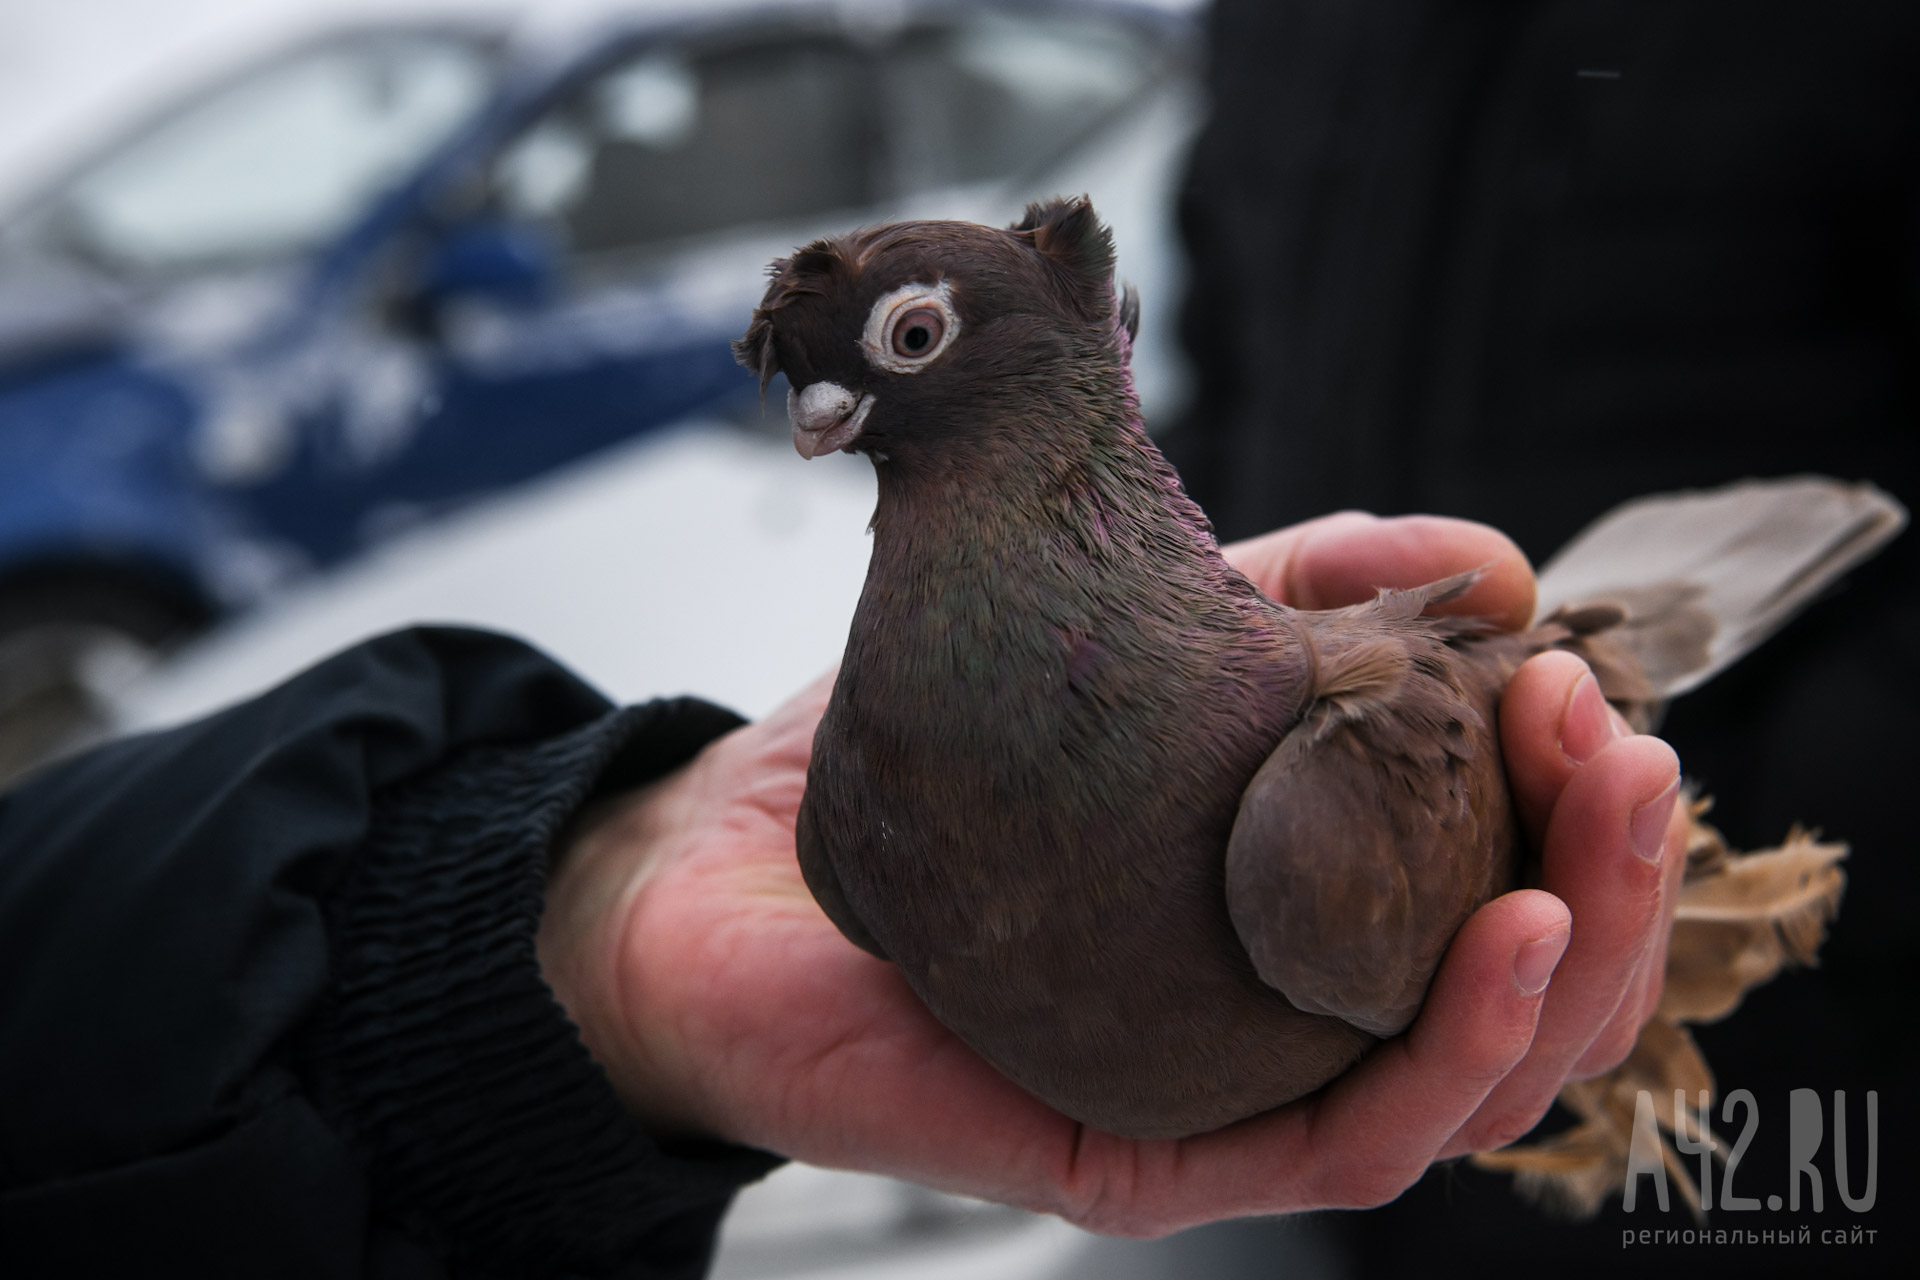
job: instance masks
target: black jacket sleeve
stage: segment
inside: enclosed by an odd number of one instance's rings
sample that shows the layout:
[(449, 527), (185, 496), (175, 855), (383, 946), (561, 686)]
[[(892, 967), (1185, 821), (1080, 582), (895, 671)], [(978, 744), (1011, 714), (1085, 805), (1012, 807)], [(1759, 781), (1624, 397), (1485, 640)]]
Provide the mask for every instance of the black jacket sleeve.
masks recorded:
[(361, 644), (253, 700), (177, 730), (111, 743), (0, 796), (0, 1273), (295, 1276), (700, 1275), (719, 1219), (736, 1188), (776, 1166), (776, 1157), (718, 1143), (655, 1144), (630, 1121), (539, 973), (534, 941), (553, 838), (585, 800), (665, 774), (740, 720), (691, 698), (619, 710), (544, 656), (502, 636), (422, 628)]

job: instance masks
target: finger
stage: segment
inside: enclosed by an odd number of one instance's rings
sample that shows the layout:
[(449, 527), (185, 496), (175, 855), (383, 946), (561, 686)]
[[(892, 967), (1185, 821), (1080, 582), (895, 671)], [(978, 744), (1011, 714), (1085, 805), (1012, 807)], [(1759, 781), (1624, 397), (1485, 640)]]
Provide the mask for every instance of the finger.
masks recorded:
[(1669, 816), (1678, 790), (1678, 763), (1670, 747), (1653, 737), (1634, 736), (1609, 743), (1569, 779), (1547, 825), (1543, 851), (1543, 888), (1563, 900), (1572, 912), (1573, 938), (1544, 1007), (1532, 1050), (1447, 1148), (1448, 1155), (1505, 1145), (1533, 1127), (1576, 1066), (1616, 1052), (1623, 1057), (1639, 1024), (1615, 1019), (1653, 945), (1662, 918), (1661, 891)]
[(1452, 943), (1419, 1017), (1406, 1035), (1387, 1042), (1331, 1090), (1317, 1122), (1316, 1147), (1326, 1152), (1325, 1170), (1313, 1201), (1330, 1206), (1383, 1203), (1412, 1183), (1527, 1052), (1535, 1036), (1545, 992), (1570, 942), (1571, 917), (1565, 905), (1548, 893), (1526, 889), (1495, 900), (1471, 917)]
[[(1663, 985), (1674, 914), (1684, 873), (1689, 825), (1684, 794), (1672, 810), (1662, 860), (1661, 903), (1650, 949), (1640, 965), (1629, 991), (1609, 1025), (1596, 1039), (1596, 1045), (1631, 1045), (1658, 1005)], [(1618, 1062), (1608, 1060), (1592, 1046), (1570, 1073), (1575, 1080), (1610, 1071)]]
[(1499, 709), (1501, 744), (1511, 788), (1530, 848), (1542, 846), (1549, 815), (1574, 771), (1614, 739), (1631, 735), (1631, 730), (1605, 700), (1585, 662), (1571, 652), (1550, 651), (1531, 658), (1519, 668), (1503, 692)]
[(724, 740), (727, 753), (743, 768), (805, 769), (810, 757), (814, 732), (827, 706), (838, 672), (837, 664), (793, 695), (766, 717)]
[[(1362, 537), (1383, 523), (1380, 517), (1361, 511), (1341, 511), (1222, 546), (1222, 556), (1270, 597), (1297, 608), (1331, 607), (1304, 598), (1292, 580), (1295, 574), (1294, 561), (1308, 540)], [(1371, 596), (1371, 589), (1338, 603), (1355, 603)]]
[[(1577, 767), (1609, 742), (1631, 734), (1623, 719), (1606, 703), (1584, 662), (1570, 653), (1541, 654), (1524, 665), (1510, 683), (1501, 703), (1502, 742), (1515, 798), (1530, 840), (1538, 847), (1554, 802)], [(1660, 906), (1652, 931), (1652, 950), (1635, 967), (1620, 1005), (1572, 1070), (1578, 1076), (1611, 1069), (1610, 1057), (1632, 1042), (1658, 998), (1664, 970), (1666, 944), (1684, 858), (1685, 815), (1675, 806), (1663, 866)]]
[(1385, 1203), (1418, 1178), (1438, 1150), (1528, 1049), (1545, 986), (1568, 940), (1566, 908), (1549, 894), (1524, 889), (1491, 902), (1464, 924), (1437, 973), (1423, 1012), (1405, 1035), (1386, 1042), (1324, 1092), (1294, 1105), (1176, 1144), (1141, 1144), (1148, 1149), (1134, 1164), (1124, 1197), (1110, 1193), (1075, 1218), (1098, 1229), (1128, 1234), (1151, 1234), (1230, 1216)]
[(1637, 1039), (1645, 1018), (1648, 994), (1659, 986), (1685, 852), (1684, 828), (1680, 823), (1679, 782), (1677, 760), (1672, 780), (1661, 792), (1636, 808), (1629, 820), (1631, 845), (1654, 864), (1655, 905), (1640, 927), (1647, 941), (1619, 1006), (1582, 1055), (1576, 1058), (1567, 1075), (1571, 1079), (1582, 1079), (1605, 1073), (1624, 1061)]
[(1359, 512), (1341, 512), (1223, 548), (1226, 558), (1275, 599), (1302, 609), (1325, 609), (1371, 600), (1379, 588), (1409, 588), (1469, 570), (1484, 569), (1478, 581), (1458, 598), (1431, 607), (1433, 613), (1461, 616), (1487, 616), (1512, 630), (1527, 625), (1534, 611), (1535, 587), (1531, 566), (1515, 544), (1499, 531), (1475, 522), (1425, 515), (1382, 518)]
[(837, 662), (793, 695), (767, 718), (768, 723), (794, 721), (816, 722), (824, 712), (839, 671)]

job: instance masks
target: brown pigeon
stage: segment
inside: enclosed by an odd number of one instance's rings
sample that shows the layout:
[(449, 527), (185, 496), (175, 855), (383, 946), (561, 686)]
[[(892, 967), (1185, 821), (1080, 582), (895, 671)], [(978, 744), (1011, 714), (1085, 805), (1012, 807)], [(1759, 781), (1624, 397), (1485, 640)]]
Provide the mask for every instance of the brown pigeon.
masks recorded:
[(1112, 285), (1112, 241), (1085, 200), (1039, 203), (1013, 228), (911, 221), (817, 242), (782, 260), (736, 354), (763, 382), (784, 372), (797, 450), (866, 452), (879, 473), (872, 560), (837, 682), (817, 735), (796, 834), (801, 869), (820, 906), (853, 943), (896, 963), (935, 1015), (1008, 1076), (1070, 1117), (1120, 1135), (1159, 1139), (1209, 1130), (1307, 1094), (1413, 1019), (1449, 939), (1470, 913), (1524, 876), (1495, 730), (1496, 698), (1521, 661), (1549, 647), (1580, 653), (1630, 720), (1645, 726), (1662, 700), (1723, 668), (1900, 527), (1904, 513), (1872, 487), (1805, 478), (1640, 501), (1584, 533), (1541, 577), (1546, 615), (1524, 635), (1422, 611), (1468, 586), (1471, 574), (1338, 611), (1302, 612), (1271, 602), (1221, 558), (1209, 525), (1143, 429), (1128, 367), (1138, 308)]

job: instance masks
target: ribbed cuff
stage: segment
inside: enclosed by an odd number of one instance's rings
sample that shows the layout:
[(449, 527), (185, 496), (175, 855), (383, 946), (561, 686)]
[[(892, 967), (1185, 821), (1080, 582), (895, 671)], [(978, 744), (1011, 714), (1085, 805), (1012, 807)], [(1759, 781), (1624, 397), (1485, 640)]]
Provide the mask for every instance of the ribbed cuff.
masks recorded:
[(774, 1155), (716, 1142), (684, 1144), (665, 1152), (633, 1123), (539, 971), (535, 944), (551, 844), (567, 820), (593, 795), (638, 785), (678, 766), (740, 719), (706, 703), (682, 698), (619, 711), (541, 744), (473, 751), (378, 797), (364, 858), (333, 903), (330, 922), (336, 968), (331, 999), (316, 1035), (321, 1095), (370, 1157), (374, 1193), (384, 1206), (458, 1256), (481, 1256), (485, 1270), (677, 1276), (704, 1272), (717, 1223), (736, 1189), (780, 1164)]

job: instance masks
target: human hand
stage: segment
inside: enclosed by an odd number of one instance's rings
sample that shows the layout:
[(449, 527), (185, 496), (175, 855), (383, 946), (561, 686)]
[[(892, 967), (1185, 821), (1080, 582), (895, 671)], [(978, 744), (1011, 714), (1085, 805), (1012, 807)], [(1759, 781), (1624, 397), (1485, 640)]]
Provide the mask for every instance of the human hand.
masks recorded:
[[(1625, 852), (1629, 818), (1673, 757), (1653, 739), (1602, 740), (1583, 701), (1567, 714), (1577, 682), (1563, 655), (1524, 667), (1502, 709), (1502, 735), (1528, 834), (1545, 842), (1547, 888), (1511, 893), (1480, 910), (1458, 933), (1415, 1025), (1314, 1096), (1216, 1132), (1178, 1141), (1130, 1141), (1088, 1129), (1041, 1104), (989, 1066), (929, 1015), (894, 967), (848, 944), (811, 901), (795, 861), (792, 833), (814, 731), (832, 684), (824, 677), (768, 719), (715, 741), (689, 766), (593, 815), (553, 876), (539, 940), (543, 969), (630, 1107), (652, 1129), (712, 1134), (827, 1166), (863, 1169), (1036, 1209), (1114, 1234), (1152, 1235), (1220, 1217), (1378, 1203), (1396, 1196), (1437, 1157), (1510, 1140), (1532, 1124), (1569, 1071), (1599, 1071), (1627, 1047), (1658, 990), (1659, 874)], [(1420, 518), (1392, 522), (1342, 514), (1227, 549), (1230, 557), (1271, 595), (1310, 608), (1369, 598), (1374, 585), (1409, 585), (1489, 564), (1473, 590), (1445, 607), (1522, 623), (1532, 611), (1532, 575), (1512, 543), (1482, 526)], [(1575, 939), (1547, 996), (1539, 992), (1568, 937), (1570, 907)]]

